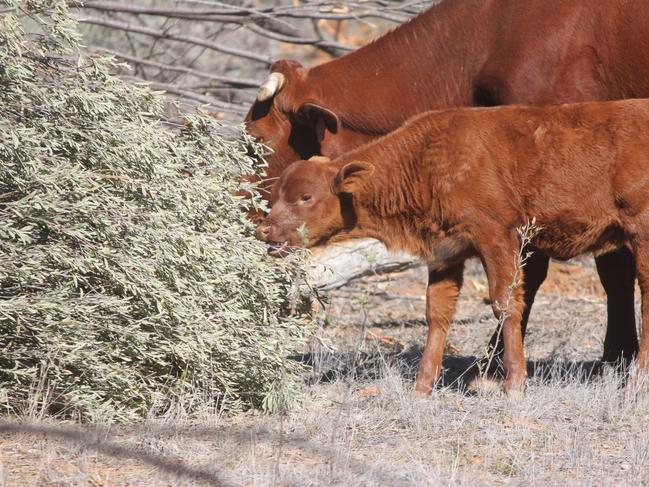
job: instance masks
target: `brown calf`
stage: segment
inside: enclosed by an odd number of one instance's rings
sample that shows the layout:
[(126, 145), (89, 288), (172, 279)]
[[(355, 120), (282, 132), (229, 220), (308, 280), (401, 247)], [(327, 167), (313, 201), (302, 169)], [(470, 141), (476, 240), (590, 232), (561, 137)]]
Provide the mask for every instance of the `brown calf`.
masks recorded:
[(520, 321), (523, 313), (523, 289), (517, 288), (507, 300), (507, 293), (515, 271), (515, 255), (521, 246), (516, 228), (535, 218), (540, 229), (532, 242), (532, 251), (557, 259), (568, 259), (586, 252), (602, 253), (626, 246), (635, 256), (643, 306), (643, 330), (637, 366), (645, 369), (649, 356), (649, 99), (539, 107), (518, 106), (429, 112), (414, 118), (398, 130), (334, 160), (320, 159), (296, 162), (284, 171), (272, 192), (273, 209), (257, 233), (280, 253), (283, 245), (298, 246), (302, 241), (297, 229), (305, 223), (309, 247), (357, 237), (374, 237), (385, 243), (388, 248), (408, 251), (428, 261), (436, 277), (428, 282), (427, 297), (428, 336), (415, 387), (417, 392), (428, 392), (440, 373), (443, 347), (460, 288), (464, 259), (476, 255), (481, 259), (488, 279), (490, 296), (497, 317), (504, 311), (498, 307), (508, 302), (503, 328), (505, 346), (506, 390), (521, 390), (526, 376)]

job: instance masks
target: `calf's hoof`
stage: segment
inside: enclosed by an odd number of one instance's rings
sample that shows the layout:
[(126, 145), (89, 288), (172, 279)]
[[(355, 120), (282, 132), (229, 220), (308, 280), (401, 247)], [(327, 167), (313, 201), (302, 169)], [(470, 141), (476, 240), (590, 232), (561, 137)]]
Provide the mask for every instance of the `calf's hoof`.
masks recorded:
[(639, 370), (638, 368), (634, 368), (629, 375), (624, 388), (624, 396), (626, 400), (634, 400), (643, 395), (646, 395), (649, 391), (649, 375), (646, 370)]
[(504, 391), (507, 396), (515, 400), (522, 399), (524, 396), (526, 380), (526, 376), (514, 376), (516, 377), (511, 377), (506, 380), (504, 386)]
[(474, 376), (469, 382), (467, 386), (467, 391), (478, 394), (493, 394), (497, 392), (501, 389), (501, 381), (489, 376)]
[(519, 401), (523, 399), (525, 395), (524, 391), (522, 390), (514, 389), (510, 389), (504, 388), (504, 391), (507, 397), (508, 398), (515, 401)]
[(430, 396), (430, 392), (426, 393), (426, 392), (417, 391), (413, 389), (410, 393), (410, 396), (412, 400), (416, 402), (419, 401), (423, 401), (428, 400), (429, 396)]
[(411, 397), (418, 400), (427, 399), (430, 395), (432, 391), (432, 387), (425, 385), (416, 383), (411, 393)]

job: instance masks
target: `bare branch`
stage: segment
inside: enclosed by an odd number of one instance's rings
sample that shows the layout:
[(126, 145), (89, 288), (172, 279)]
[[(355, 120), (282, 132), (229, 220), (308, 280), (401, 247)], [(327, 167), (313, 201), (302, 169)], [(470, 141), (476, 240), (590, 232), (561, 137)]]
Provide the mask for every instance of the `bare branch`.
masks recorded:
[[(337, 20), (356, 20), (362, 18), (379, 18), (395, 22), (402, 22), (408, 19), (411, 15), (400, 13), (390, 13), (384, 8), (370, 8), (363, 6), (364, 10), (347, 13), (322, 10), (312, 5), (304, 7), (295, 7), (290, 10), (279, 8), (253, 9), (249, 8), (241, 8), (229, 10), (216, 9), (212, 8), (206, 9), (187, 9), (131, 6), (115, 2), (87, 2), (82, 7), (95, 10), (168, 17), (204, 21), (240, 23), (254, 21), (263, 18), (274, 20), (281, 17), (292, 18)], [(330, 8), (331, 4), (325, 4)], [(427, 1), (423, 3), (431, 3)]]
[(242, 105), (231, 103), (225, 103), (215, 98), (199, 94), (187, 89), (182, 88), (174, 85), (156, 82), (149, 82), (148, 84), (155, 90), (160, 90), (175, 94), (187, 99), (198, 101), (205, 105), (213, 107), (221, 111), (241, 115), (245, 114), (247, 108)]
[(352, 51), (354, 48), (337, 42), (324, 40), (325, 39), (311, 38), (305, 38), (295, 37), (278, 34), (266, 29), (264, 29), (258, 26), (248, 26), (247, 29), (259, 35), (283, 42), (298, 44), (309, 44), (318, 47), (333, 48), (333, 49), (345, 52)]
[(82, 6), (87, 9), (110, 12), (128, 13), (139, 15), (163, 16), (163, 17), (216, 22), (230, 22), (239, 23), (247, 19), (250, 15), (245, 12), (233, 13), (223, 13), (223, 11), (211, 9), (202, 10), (196, 9), (175, 9), (148, 7), (143, 7), (111, 2), (87, 2)]
[(218, 81), (233, 87), (244, 88), (257, 88), (260, 83), (256, 80), (248, 78), (236, 78), (219, 75), (215, 75), (207, 73), (194, 69), (170, 65), (136, 57), (121, 53), (108, 49), (96, 46), (91, 46), (91, 50), (108, 54), (125, 60), (135, 64), (140, 64), (157, 68), (161, 70), (179, 72), (193, 75), (202, 78)]
[(271, 59), (266, 56), (256, 54), (246, 51), (213, 42), (206, 41), (198, 37), (173, 34), (166, 31), (151, 28), (141, 27), (128, 23), (103, 19), (94, 17), (86, 17), (76, 16), (75, 19), (82, 23), (86, 23), (119, 30), (141, 34), (157, 38), (189, 43), (200, 46), (226, 54), (255, 61), (267, 65), (271, 65)]
[[(317, 50), (337, 57), (356, 48), (348, 39), (361, 36), (373, 37), (398, 22), (403, 22), (438, 0), (346, 0), (342, 2), (327, 0), (274, 0), (271, 5), (260, 6), (251, 1), (240, 1), (233, 5), (217, 0), (157, 0), (153, 2), (130, 2), (123, 0), (68, 0), (70, 6), (78, 10), (77, 20), (86, 25), (87, 41), (92, 50), (107, 53), (132, 64), (135, 69), (135, 80), (151, 82), (153, 86), (192, 101), (206, 104), (237, 116), (244, 112), (253, 95), (251, 89), (256, 88), (267, 74), (272, 60), (282, 57), (294, 57), (306, 64), (323, 61)], [(0, 7), (9, 5), (0, 0)], [(372, 29), (368, 36), (367, 25)]]

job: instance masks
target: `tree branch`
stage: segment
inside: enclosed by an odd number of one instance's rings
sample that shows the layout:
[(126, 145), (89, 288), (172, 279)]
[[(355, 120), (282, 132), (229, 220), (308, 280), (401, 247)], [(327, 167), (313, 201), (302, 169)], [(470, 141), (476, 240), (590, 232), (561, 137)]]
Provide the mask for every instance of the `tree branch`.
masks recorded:
[[(239, 0), (235, 6), (218, 0), (157, 0), (153, 2), (131, 2), (121, 0), (67, 0), (71, 7), (78, 9), (75, 19), (84, 24), (98, 27), (88, 31), (88, 43), (95, 44), (91, 49), (109, 54), (132, 64), (136, 70), (134, 78), (140, 81), (145, 77), (156, 87), (190, 100), (211, 105), (222, 111), (239, 115), (245, 112), (244, 101), (252, 100), (252, 89), (258, 87), (273, 59), (282, 56), (294, 46), (310, 46), (335, 57), (357, 48), (342, 41), (346, 35), (361, 33), (354, 28), (359, 23), (372, 26), (378, 35), (385, 26), (386, 21), (373, 25), (368, 19), (386, 20), (392, 23), (402, 22), (438, 0), (347, 0), (335, 3), (329, 0), (277, 0), (270, 6), (254, 6), (251, 0)], [(309, 56), (307, 49), (299, 49), (290, 54), (298, 57)], [(0, 0), (0, 8), (9, 6), (4, 0)], [(337, 21), (335, 32), (328, 28)], [(131, 42), (131, 50), (124, 38), (124, 34)]]
[(197, 70), (180, 66), (175, 66), (140, 58), (97, 46), (90, 46), (91, 50), (105, 53), (125, 60), (135, 64), (140, 64), (157, 68), (161, 70), (185, 73), (202, 78), (218, 81), (230, 86), (240, 88), (258, 88), (260, 81), (249, 78), (237, 78), (219, 75), (214, 75)]
[(156, 29), (138, 26), (124, 22), (108, 20), (94, 17), (87, 17), (75, 16), (76, 20), (82, 23), (92, 24), (113, 29), (141, 34), (161, 39), (165, 39), (197, 45), (226, 54), (259, 62), (268, 66), (272, 63), (269, 57), (208, 41), (195, 36), (179, 35)]
[(242, 116), (246, 112), (247, 108), (242, 105), (231, 103), (227, 103), (211, 97), (199, 94), (190, 90), (184, 89), (175, 85), (157, 82), (146, 82), (155, 90), (161, 90), (178, 95), (184, 98), (194, 100), (214, 107), (221, 111)]

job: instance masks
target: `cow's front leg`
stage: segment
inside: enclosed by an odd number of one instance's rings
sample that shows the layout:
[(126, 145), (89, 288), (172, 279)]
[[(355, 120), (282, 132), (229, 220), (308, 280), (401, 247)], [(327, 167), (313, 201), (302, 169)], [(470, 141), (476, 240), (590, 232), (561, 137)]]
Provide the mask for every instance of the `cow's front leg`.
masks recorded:
[(464, 262), (445, 268), (438, 268), (430, 265), (426, 298), (426, 316), (428, 331), (426, 343), (418, 371), (414, 389), (416, 394), (425, 395), (430, 393), (434, 383), (441, 375), (443, 353), (450, 324), (454, 314), (463, 278)]
[(488, 280), (490, 297), (494, 314), (502, 324), (504, 347), (504, 364), (506, 373), (505, 392), (520, 392), (524, 390), (527, 371), (524, 353), (521, 323), (524, 306), (523, 274), (519, 258), (520, 242), (516, 232), (503, 229), (499, 232), (490, 231), (481, 238), (477, 238), (479, 251)]

